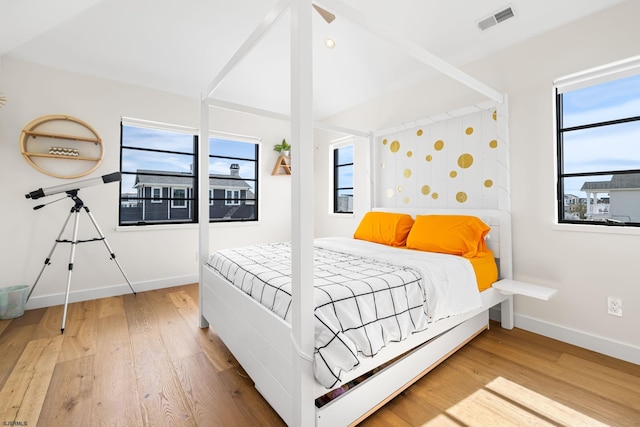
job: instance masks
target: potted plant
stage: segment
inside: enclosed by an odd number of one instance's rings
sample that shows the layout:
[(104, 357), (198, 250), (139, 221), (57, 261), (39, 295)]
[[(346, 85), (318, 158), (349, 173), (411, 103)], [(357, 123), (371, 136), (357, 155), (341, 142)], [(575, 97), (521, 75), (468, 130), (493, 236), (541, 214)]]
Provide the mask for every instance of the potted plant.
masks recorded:
[(278, 152), (282, 155), (284, 156), (288, 156), (290, 155), (291, 145), (285, 141), (287, 139), (283, 139), (281, 143), (274, 145), (273, 149)]

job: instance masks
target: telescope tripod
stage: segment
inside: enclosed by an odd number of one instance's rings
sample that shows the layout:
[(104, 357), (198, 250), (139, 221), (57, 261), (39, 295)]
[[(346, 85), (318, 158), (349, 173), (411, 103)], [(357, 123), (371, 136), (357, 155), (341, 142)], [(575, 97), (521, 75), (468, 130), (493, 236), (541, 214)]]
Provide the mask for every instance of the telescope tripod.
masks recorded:
[[(89, 209), (77, 195), (78, 189), (65, 192), (75, 203), (63, 225), (61, 230), (50, 252), (27, 297), (27, 302), (30, 297), (47, 266), (51, 264), (50, 261), (58, 243), (70, 243), (71, 245), (65, 296), (64, 308), (61, 329), (61, 333), (64, 333), (72, 274), (73, 270), (76, 246), (81, 243), (96, 241), (102, 241), (106, 247), (110, 255), (110, 259), (115, 262), (134, 295), (136, 295), (135, 291), (102, 232)], [(81, 210), (86, 212), (97, 232), (100, 237), (86, 240), (78, 240), (79, 219)], [(72, 240), (63, 240), (62, 236), (72, 216), (74, 216), (74, 220)]]

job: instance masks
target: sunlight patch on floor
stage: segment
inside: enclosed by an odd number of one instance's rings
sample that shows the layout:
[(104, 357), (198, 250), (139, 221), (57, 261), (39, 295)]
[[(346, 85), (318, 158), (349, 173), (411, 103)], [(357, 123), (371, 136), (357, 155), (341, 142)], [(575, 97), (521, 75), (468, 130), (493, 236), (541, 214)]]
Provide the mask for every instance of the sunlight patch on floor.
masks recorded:
[(593, 426), (608, 426), (601, 422), (571, 408), (504, 378), (498, 377), (489, 383), (482, 389), (478, 390), (446, 411), (449, 417), (442, 415), (423, 426), (450, 425), (456, 425), (454, 419), (463, 425), (476, 426), (511, 426), (515, 425), (532, 426), (552, 426), (561, 425), (572, 426), (576, 425)]

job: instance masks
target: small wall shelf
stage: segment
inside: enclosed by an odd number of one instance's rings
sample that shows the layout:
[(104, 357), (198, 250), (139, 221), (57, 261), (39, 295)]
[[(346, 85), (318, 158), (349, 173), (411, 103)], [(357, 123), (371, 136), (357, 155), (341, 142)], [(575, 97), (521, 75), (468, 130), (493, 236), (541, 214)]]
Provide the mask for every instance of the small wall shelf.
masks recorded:
[(493, 284), (492, 287), (499, 289), (504, 295), (521, 295), (547, 301), (557, 293), (557, 289), (550, 288), (533, 284), (507, 279), (503, 279)]
[[(70, 179), (81, 177), (93, 172), (101, 163), (104, 155), (104, 147), (101, 139), (96, 130), (85, 122), (74, 117), (63, 115), (47, 115), (34, 120), (25, 126), (20, 137), (20, 146), (22, 154), (33, 167), (41, 172), (54, 177)], [(50, 139), (65, 141), (72, 147), (48, 147), (45, 142)], [(49, 159), (69, 161), (81, 161), (72, 167), (62, 165), (57, 162), (58, 168), (54, 167), (54, 163), (50, 162)], [(56, 172), (60, 168), (73, 171), (69, 174)], [(63, 150), (70, 154), (60, 154)], [(44, 162), (36, 160), (44, 158)], [(62, 127), (65, 132), (59, 132)], [(68, 133), (73, 130), (74, 134)]]
[(271, 175), (290, 175), (291, 171), (290, 156), (286, 156), (281, 155), (278, 158)]

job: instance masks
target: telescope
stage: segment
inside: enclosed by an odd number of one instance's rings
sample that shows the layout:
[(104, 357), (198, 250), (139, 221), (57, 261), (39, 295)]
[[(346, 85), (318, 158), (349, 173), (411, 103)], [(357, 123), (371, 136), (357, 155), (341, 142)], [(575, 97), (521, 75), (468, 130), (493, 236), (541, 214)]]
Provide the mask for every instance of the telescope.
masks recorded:
[[(36, 199), (47, 196), (65, 192), (67, 196), (73, 200), (74, 204), (50, 252), (27, 297), (27, 302), (39, 281), (47, 266), (51, 264), (51, 259), (56, 247), (60, 243), (71, 243), (70, 257), (68, 267), (67, 283), (61, 329), (61, 333), (64, 333), (71, 282), (76, 247), (81, 243), (97, 241), (102, 241), (110, 255), (110, 259), (115, 262), (133, 293), (136, 294), (136, 292), (106, 240), (106, 238), (89, 209), (78, 196), (79, 189), (103, 183), (117, 182), (121, 180), (121, 175), (119, 171), (99, 177), (78, 181), (66, 184), (50, 187), (45, 189), (41, 188), (25, 195), (26, 198)], [(84, 210), (90, 219), (99, 237), (90, 239), (82, 240), (78, 239), (79, 221), (80, 210)], [(74, 217), (73, 236), (71, 240), (61, 238), (72, 216)], [(61, 198), (52, 202), (34, 207), (34, 211), (49, 204), (66, 199)]]
[(121, 172), (114, 172), (109, 174), (94, 178), (77, 181), (71, 183), (54, 186), (43, 189), (43, 188), (33, 191), (25, 195), (26, 198), (37, 199), (55, 194), (66, 192), (79, 190), (81, 188), (92, 186), (100, 184), (104, 184), (112, 182), (116, 182), (121, 180)]

